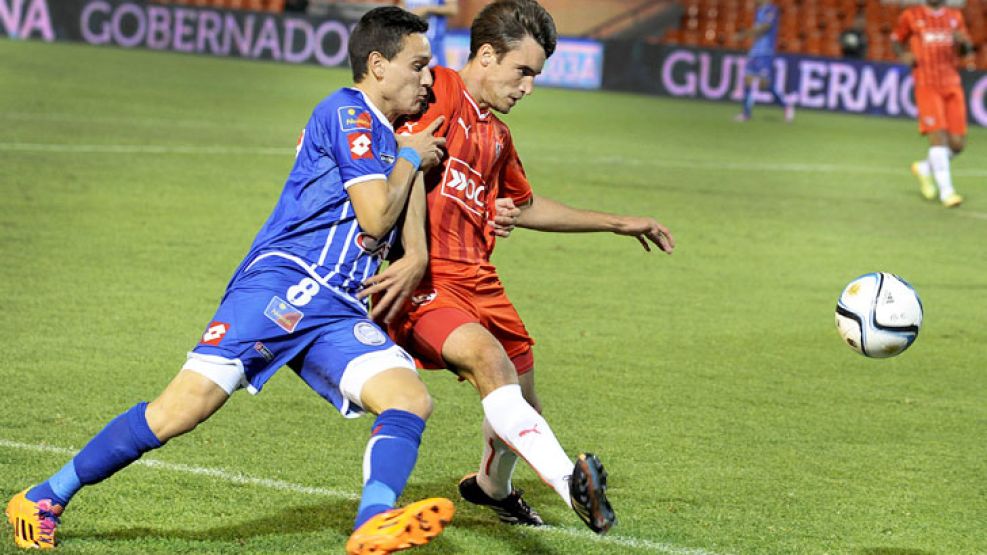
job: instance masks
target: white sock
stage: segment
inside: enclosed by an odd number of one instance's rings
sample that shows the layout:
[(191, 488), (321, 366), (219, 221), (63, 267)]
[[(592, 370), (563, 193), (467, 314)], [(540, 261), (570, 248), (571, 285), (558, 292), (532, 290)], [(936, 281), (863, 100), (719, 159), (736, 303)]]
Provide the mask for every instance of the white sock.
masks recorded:
[(510, 384), (501, 387), (488, 394), (482, 401), (485, 415), (495, 434), (517, 453), (532, 467), (542, 480), (552, 487), (563, 499), (567, 505), (571, 505), (568, 481), (573, 468), (573, 463), (565, 453), (545, 419), (523, 398), (520, 385)]
[(928, 162), (940, 193), (940, 199), (945, 199), (955, 193), (951, 180), (950, 165), (951, 150), (945, 146), (934, 146), (929, 148)]
[(477, 477), (478, 484), (485, 493), (495, 499), (502, 499), (506, 497), (514, 490), (511, 479), (518, 457), (495, 433), (489, 421), (485, 418), (483, 424), (484, 446), (480, 467)]
[(923, 160), (916, 162), (918, 171), (923, 176), (928, 178), (931, 174), (931, 169), (928, 160)]

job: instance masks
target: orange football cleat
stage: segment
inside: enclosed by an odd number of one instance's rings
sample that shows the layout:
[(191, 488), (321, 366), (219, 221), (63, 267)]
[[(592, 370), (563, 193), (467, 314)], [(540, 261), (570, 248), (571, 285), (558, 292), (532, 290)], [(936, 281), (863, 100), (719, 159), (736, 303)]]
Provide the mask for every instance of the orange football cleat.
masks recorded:
[(7, 517), (14, 529), (14, 541), (18, 547), (26, 549), (54, 549), (56, 544), (55, 534), (63, 509), (62, 505), (55, 505), (48, 499), (43, 499), (37, 502), (30, 501), (26, 497), (29, 487), (12, 498), (7, 505), (6, 512)]
[(353, 532), (346, 545), (346, 554), (351, 555), (382, 555), (426, 544), (439, 535), (454, 516), (455, 508), (451, 500), (443, 498), (430, 498), (407, 505), (402, 508), (394, 509), (374, 516)]

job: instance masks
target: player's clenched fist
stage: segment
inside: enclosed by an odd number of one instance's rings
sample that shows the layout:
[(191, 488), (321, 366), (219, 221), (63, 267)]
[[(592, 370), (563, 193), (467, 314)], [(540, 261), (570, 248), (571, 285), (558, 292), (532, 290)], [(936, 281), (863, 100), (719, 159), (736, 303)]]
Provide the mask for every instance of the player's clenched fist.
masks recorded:
[(419, 133), (407, 135), (400, 135), (396, 137), (398, 142), (399, 148), (409, 147), (414, 149), (418, 154), (421, 160), (420, 169), (426, 171), (437, 165), (444, 156), (444, 146), (447, 140), (443, 137), (435, 137), (434, 133), (444, 121), (444, 116), (440, 116)]

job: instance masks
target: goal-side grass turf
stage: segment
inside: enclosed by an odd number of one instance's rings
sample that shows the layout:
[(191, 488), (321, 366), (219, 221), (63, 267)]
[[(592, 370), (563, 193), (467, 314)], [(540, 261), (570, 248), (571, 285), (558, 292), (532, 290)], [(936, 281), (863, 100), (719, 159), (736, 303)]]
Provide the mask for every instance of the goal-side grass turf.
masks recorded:
[[(446, 533), (420, 553), (579, 553), (952, 555), (987, 553), (987, 249), (987, 131), (971, 129), (968, 151), (953, 161), (954, 181), (968, 202), (954, 211), (923, 200), (907, 167), (927, 149), (913, 122), (803, 111), (787, 126), (779, 109), (758, 106), (746, 125), (730, 121), (739, 106), (619, 94), (538, 89), (506, 118), (537, 193), (585, 208), (654, 216), (672, 229), (678, 243), (675, 255), (646, 254), (634, 239), (607, 235), (544, 234), (520, 230), (499, 243), (495, 259), (509, 293), (536, 340), (536, 373), (546, 417), (571, 455), (585, 449), (600, 454), (610, 474), (610, 496), (620, 519), (610, 536), (598, 540), (523, 463), (515, 481), (552, 527), (544, 531), (501, 526), (490, 512), (458, 501), (455, 482), (479, 463), (481, 409), (475, 391), (443, 371), (424, 374), (437, 403), (404, 502), (435, 495), (453, 498), (460, 512)], [(296, 138), (318, 100), (349, 81), (348, 71), (70, 45), (0, 40), (0, 338), (0, 492), (4, 499), (55, 471), (110, 419), (139, 400), (151, 400), (175, 374), (209, 321), (229, 277), (273, 206), (292, 163)], [(148, 455), (155, 465), (138, 465), (80, 494), (64, 514), (63, 553), (339, 553), (350, 530), (361, 482), (361, 462), (371, 420), (347, 421), (285, 370), (256, 398), (242, 392), (201, 428)], [(867, 360), (841, 344), (832, 319), (836, 298), (848, 280), (871, 271), (895, 272), (914, 284), (925, 305), (925, 324), (915, 345), (894, 360)], [(3, 524), (0, 553), (14, 553), (9, 525)]]

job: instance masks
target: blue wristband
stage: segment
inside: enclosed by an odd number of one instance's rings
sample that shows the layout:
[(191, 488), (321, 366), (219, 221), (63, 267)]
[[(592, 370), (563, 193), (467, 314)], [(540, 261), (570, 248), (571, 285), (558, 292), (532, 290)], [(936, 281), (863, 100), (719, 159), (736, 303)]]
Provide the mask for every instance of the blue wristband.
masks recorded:
[(399, 151), (398, 158), (402, 158), (411, 163), (415, 171), (420, 167), (421, 163), (421, 159), (416, 150), (410, 147), (402, 147)]

